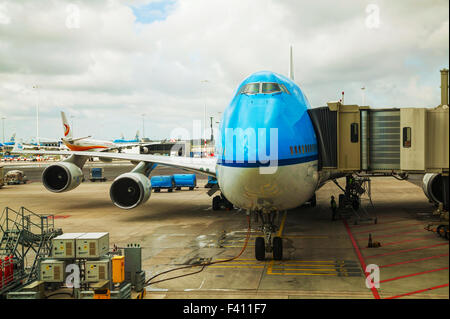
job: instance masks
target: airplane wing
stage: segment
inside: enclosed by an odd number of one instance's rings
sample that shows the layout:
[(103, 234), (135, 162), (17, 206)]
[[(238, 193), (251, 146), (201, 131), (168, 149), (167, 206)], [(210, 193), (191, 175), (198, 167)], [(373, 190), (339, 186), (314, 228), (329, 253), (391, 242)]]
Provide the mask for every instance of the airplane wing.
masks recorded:
[(71, 143), (73, 143), (73, 142), (89, 138), (93, 137), (91, 136), (85, 136), (87, 137), (74, 138), (70, 138), (65, 140)]
[(138, 146), (140, 146), (143, 144), (139, 143), (114, 143), (117, 144), (117, 147), (113, 147), (109, 148), (109, 150), (114, 149), (119, 149), (117, 150), (123, 149), (130, 148)]
[(216, 177), (216, 172), (215, 167), (217, 162), (216, 158), (198, 158), (184, 157), (164, 156), (141, 154), (112, 153), (102, 152), (76, 151), (49, 151), (39, 150), (27, 151), (16, 149), (13, 153), (21, 154), (46, 155), (58, 155), (67, 156), (74, 155), (84, 157), (96, 157), (121, 160), (126, 160), (134, 162), (146, 162), (158, 164), (166, 166), (176, 167), (195, 172)]

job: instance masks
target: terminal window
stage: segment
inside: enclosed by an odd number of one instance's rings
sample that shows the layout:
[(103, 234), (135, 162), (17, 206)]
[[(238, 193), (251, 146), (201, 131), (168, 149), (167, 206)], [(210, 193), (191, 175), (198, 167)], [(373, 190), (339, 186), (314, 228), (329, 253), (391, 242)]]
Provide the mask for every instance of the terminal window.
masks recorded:
[(352, 123), (351, 126), (351, 142), (353, 143), (357, 143), (358, 141), (358, 123)]
[(403, 147), (406, 148), (410, 148), (411, 146), (411, 127), (404, 127), (403, 130)]

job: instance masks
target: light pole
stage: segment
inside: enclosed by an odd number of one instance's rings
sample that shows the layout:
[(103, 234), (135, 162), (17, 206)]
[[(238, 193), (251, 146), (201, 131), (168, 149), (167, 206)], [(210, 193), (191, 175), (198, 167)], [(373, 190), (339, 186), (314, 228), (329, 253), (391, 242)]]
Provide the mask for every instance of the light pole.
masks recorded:
[(2, 123), (3, 139), (3, 145), (5, 142), (5, 125), (4, 120), (7, 118), (3, 116), (1, 117)]
[(37, 92), (36, 99), (36, 140), (38, 148), (40, 146), (39, 137), (39, 94), (38, 85), (33, 85), (33, 88), (36, 89), (36, 94)]
[(366, 89), (364, 85), (361, 89), (362, 93), (362, 106), (365, 106), (365, 89)]
[(211, 133), (210, 142), (212, 143), (214, 139), (213, 128), (213, 118), (215, 118), (211, 116), (210, 119), (210, 127)]
[(145, 138), (145, 115), (146, 115), (144, 112), (142, 115), (141, 113), (142, 119), (142, 138)]
[[(203, 92), (204, 98), (204, 131), (203, 135), (204, 139), (204, 142), (202, 146), (202, 156), (200, 157), (203, 157), (203, 153), (205, 152), (206, 136), (207, 119), (207, 109), (206, 98), (205, 89)], [(206, 83), (209, 83), (209, 81), (205, 79), (206, 80), (201, 80), (201, 83), (205, 83), (205, 88), (206, 90)]]

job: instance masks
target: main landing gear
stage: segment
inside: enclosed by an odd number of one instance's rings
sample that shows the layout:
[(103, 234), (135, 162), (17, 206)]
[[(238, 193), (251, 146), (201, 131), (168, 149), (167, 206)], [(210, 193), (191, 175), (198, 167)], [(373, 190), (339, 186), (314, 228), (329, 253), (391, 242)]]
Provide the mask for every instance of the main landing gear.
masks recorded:
[(231, 210), (234, 208), (233, 204), (226, 199), (225, 196), (221, 195), (216, 195), (218, 196), (213, 197), (212, 204), (212, 209), (215, 210), (219, 210), (223, 207), (224, 209)]
[(277, 230), (277, 228), (274, 223), (274, 221), (279, 212), (264, 213), (260, 211), (255, 212), (257, 217), (261, 220), (262, 224), (261, 229), (265, 237), (257, 237), (255, 241), (255, 258), (260, 261), (265, 260), (266, 253), (273, 253), (273, 260), (281, 260), (283, 255), (283, 248), (282, 241), (281, 237), (276, 236), (272, 238), (272, 234)]

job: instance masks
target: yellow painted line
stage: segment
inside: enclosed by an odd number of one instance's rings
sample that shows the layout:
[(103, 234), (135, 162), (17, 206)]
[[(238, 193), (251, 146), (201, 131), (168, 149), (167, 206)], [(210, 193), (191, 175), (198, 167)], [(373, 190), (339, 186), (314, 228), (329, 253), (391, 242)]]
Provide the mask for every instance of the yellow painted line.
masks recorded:
[(326, 236), (306, 236), (294, 235), (292, 236), (283, 236), (283, 238), (294, 238), (311, 239), (327, 239), (330, 237)]
[[(236, 261), (258, 261), (255, 259), (250, 259), (238, 258), (240, 259), (236, 259)], [(233, 257), (231, 257), (229, 258), (225, 258), (215, 259), (219, 261), (222, 260), (227, 260), (231, 258)]]
[(311, 269), (293, 268), (272, 268), (272, 270), (283, 271), (324, 271), (333, 272), (337, 272), (336, 269), (323, 269), (319, 268), (315, 269)]
[[(287, 262), (291, 263), (289, 262), (300, 263), (306, 263), (304, 262), (309, 263), (320, 263), (335, 264), (335, 261), (311, 261), (295, 260), (291, 260), (287, 261)], [(276, 263), (280, 265), (284, 263)], [(273, 260), (272, 261), (273, 263)]]
[[(277, 267), (284, 267), (288, 266), (301, 267), (309, 266), (312, 267), (329, 266), (336, 266), (333, 264), (275, 264), (272, 266)], [(341, 267), (344, 268), (346, 267)]]
[(298, 276), (337, 276), (337, 274), (333, 273), (270, 273), (270, 275), (281, 275)]
[(208, 267), (211, 268), (244, 268), (251, 269), (249, 268), (256, 269), (262, 269), (266, 266), (253, 266), (247, 265), (249, 266), (230, 265), (212, 265)]
[[(227, 246), (223, 246), (221, 247), (228, 248), (241, 248), (244, 246), (231, 246), (225, 245)], [(255, 245), (247, 245), (247, 247), (255, 247)]]
[(273, 260), (269, 263), (268, 268), (266, 273), (268, 274), (272, 274), (272, 268), (274, 264), (274, 260)]
[(225, 264), (230, 265), (235, 265), (250, 266), (259, 266), (263, 267), (266, 265), (264, 264), (259, 264), (253, 263), (249, 264), (243, 263), (232, 263), (228, 262)]
[(284, 227), (287, 215), (287, 211), (285, 211), (280, 227), (280, 228), (277, 234), (278, 237), (281, 237)]

